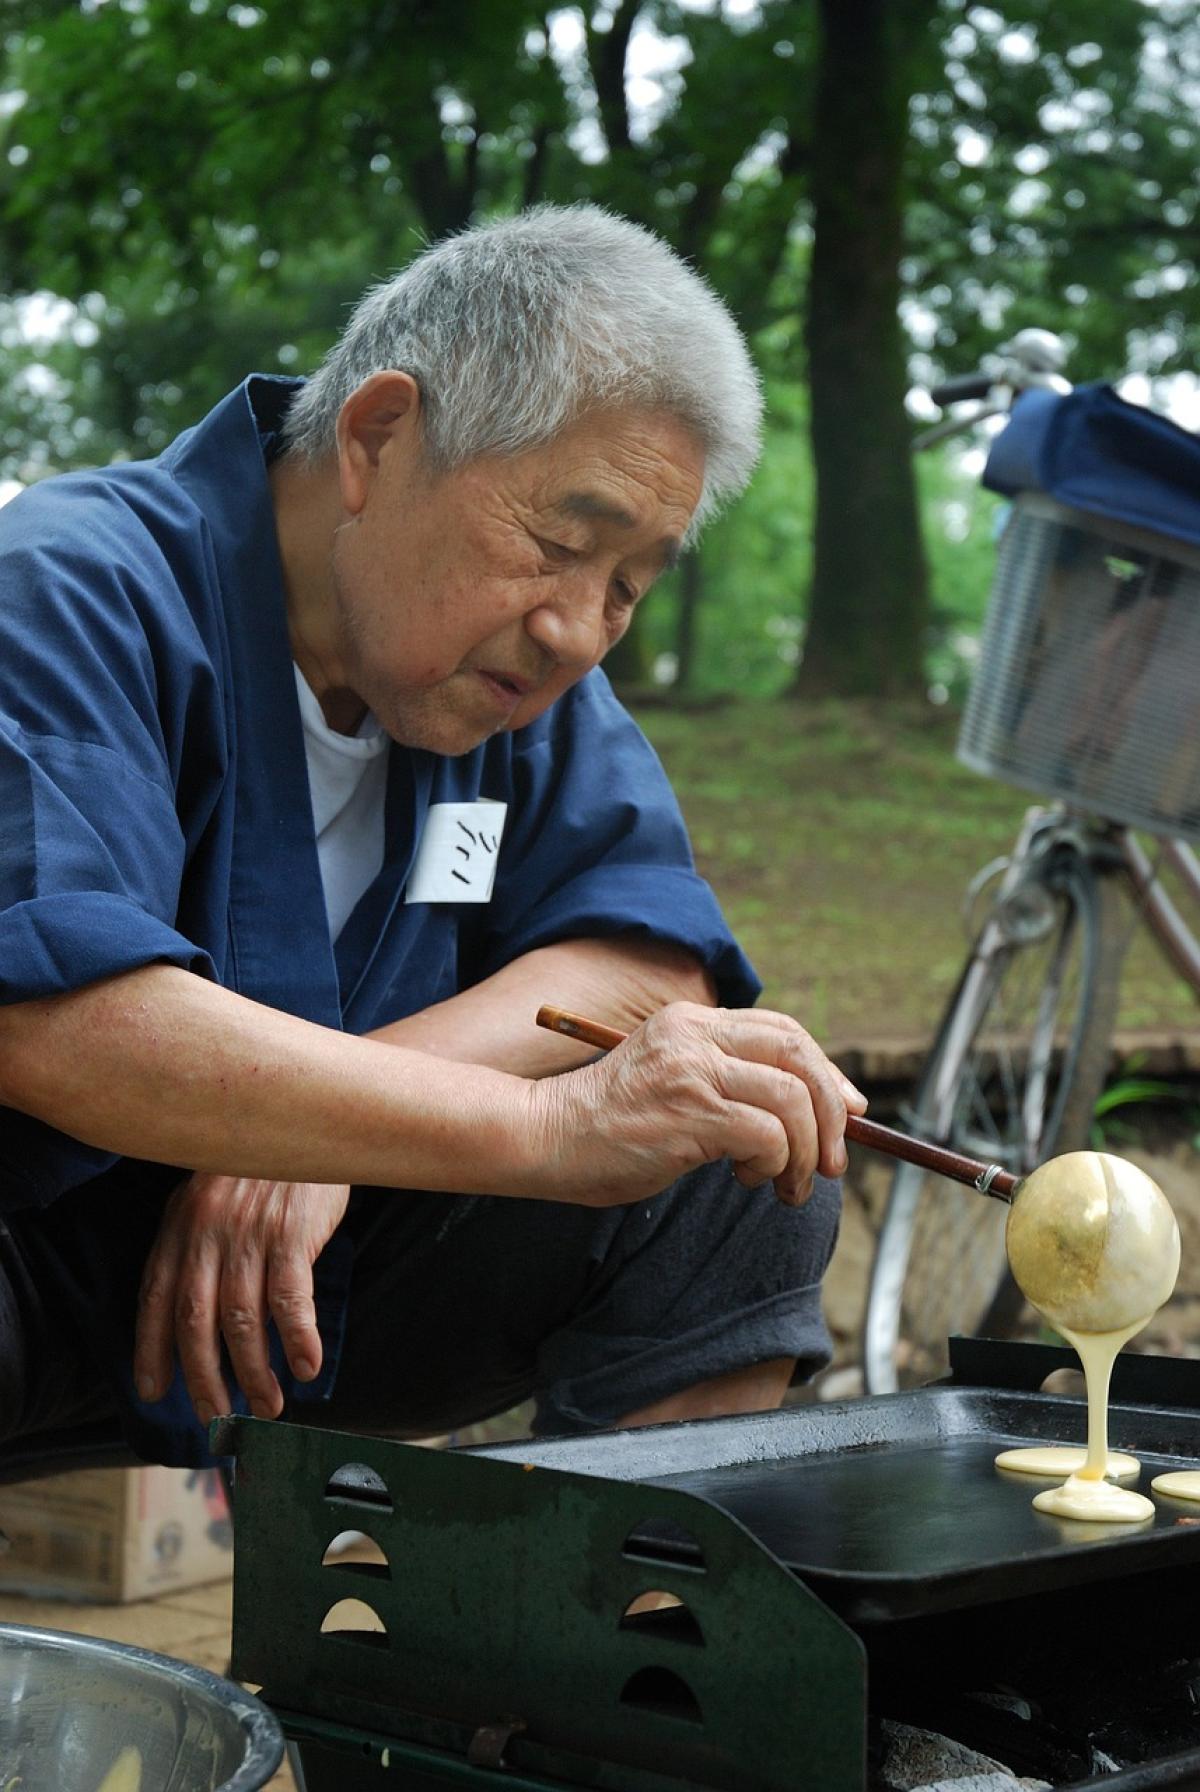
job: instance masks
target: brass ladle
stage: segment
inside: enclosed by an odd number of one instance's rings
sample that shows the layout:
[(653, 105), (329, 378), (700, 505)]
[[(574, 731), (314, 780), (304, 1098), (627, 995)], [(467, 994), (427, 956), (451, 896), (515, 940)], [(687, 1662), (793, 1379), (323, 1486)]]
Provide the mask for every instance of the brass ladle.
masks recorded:
[[(1179, 1267), (1179, 1235), (1174, 1213), (1158, 1186), (1135, 1166), (1108, 1154), (1080, 1150), (1049, 1159), (1025, 1178), (855, 1115), (847, 1116), (846, 1136), (850, 1141), (924, 1167), (1010, 1205), (1005, 1241), (1012, 1274), (1025, 1296), (1056, 1328), (1074, 1333), (1111, 1333), (1146, 1322), (1172, 1292)], [(617, 1029), (546, 1005), (538, 1011), (536, 1024), (608, 1051), (628, 1037)]]

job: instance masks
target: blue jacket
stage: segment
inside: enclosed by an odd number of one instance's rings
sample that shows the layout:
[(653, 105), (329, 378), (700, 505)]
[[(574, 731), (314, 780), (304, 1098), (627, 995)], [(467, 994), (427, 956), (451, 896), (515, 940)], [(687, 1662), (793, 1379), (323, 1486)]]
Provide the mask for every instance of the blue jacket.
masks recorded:
[[(693, 865), (681, 816), (654, 752), (596, 671), (534, 723), (454, 759), (392, 745), (389, 758), (384, 866), (331, 946), (319, 870), (267, 470), (294, 381), (253, 376), (157, 459), (57, 478), (29, 489), (0, 512), (0, 1002), (51, 996), (154, 962), (177, 964), (271, 1007), (360, 1034), (446, 998), (538, 946), (572, 937), (631, 934), (684, 944), (710, 968), (728, 1005), (752, 1003), (759, 985)], [(136, 1400), (130, 1371), (136, 1288), (164, 1197), (186, 1169), (116, 1159), (11, 1110), (0, 1108), (0, 1214), (37, 1208), (20, 1223), (40, 1276), (108, 1367), (133, 1445), (155, 1459), (197, 1466), (210, 1460), (181, 1381), (152, 1409)], [(493, 894), (489, 904), (405, 903), (405, 884), (430, 804), (484, 797), (509, 805)], [(286, 1395), (326, 1398), (335, 1378), (353, 1246), (340, 1231), (316, 1264), (318, 1311), (327, 1363), (317, 1383), (293, 1385), (275, 1340), (274, 1357)]]

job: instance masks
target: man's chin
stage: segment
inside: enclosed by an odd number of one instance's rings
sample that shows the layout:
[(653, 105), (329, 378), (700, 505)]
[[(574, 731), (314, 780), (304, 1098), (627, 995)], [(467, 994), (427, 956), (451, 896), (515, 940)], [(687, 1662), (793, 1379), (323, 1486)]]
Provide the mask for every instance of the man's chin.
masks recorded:
[(390, 724), (384, 723), (387, 732), (398, 744), (444, 757), (461, 757), (475, 751), (495, 735), (514, 732), (535, 720), (549, 707), (559, 693), (542, 690), (525, 696), (509, 714), (495, 713), (490, 715), (455, 710), (448, 705), (445, 710), (417, 709), (417, 713), (394, 714)]
[(507, 725), (501, 722), (491, 727), (441, 720), (435, 723), (414, 723), (403, 719), (385, 730), (397, 744), (411, 750), (424, 751), (440, 757), (454, 758), (467, 756), (483, 745), (494, 735), (506, 730)]

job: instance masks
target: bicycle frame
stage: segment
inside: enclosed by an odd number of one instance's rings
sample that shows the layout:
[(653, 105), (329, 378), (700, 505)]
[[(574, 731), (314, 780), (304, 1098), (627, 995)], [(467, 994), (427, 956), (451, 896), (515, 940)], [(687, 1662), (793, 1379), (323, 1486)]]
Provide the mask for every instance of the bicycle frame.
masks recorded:
[[(1033, 807), (1026, 812), (1019, 835), (987, 917), (975, 943), (941, 1044), (934, 1084), (917, 1119), (935, 1139), (949, 1132), (958, 1086), (959, 1046), (974, 1036), (979, 1016), (988, 1007), (1000, 953), (1023, 937), (1026, 941), (1043, 923), (1042, 916), (1020, 907), (1021, 894), (1039, 892), (1038, 863), (1048, 854), (1067, 844), (1085, 856), (1093, 849), (1085, 833), (1066, 811)], [(1024, 1094), (1027, 1134), (1036, 1131), (1033, 1116), (1045, 1110), (1045, 1070), (1027, 1083)], [(1034, 1061), (1048, 1066), (1055, 1019), (1053, 1007), (1046, 1003), (1039, 1016)], [(1036, 1151), (1030, 1161), (1005, 1165), (1021, 1174), (1035, 1166)], [(1045, 1049), (1038, 1049), (1044, 1034)]]
[[(1138, 907), (1167, 958), (1200, 1000), (1200, 942), (1160, 881), (1155, 863), (1131, 830), (1116, 830), (1115, 839), (1132, 886)], [(1163, 853), (1181, 879), (1190, 896), (1200, 905), (1200, 860), (1189, 846), (1181, 840), (1168, 839), (1163, 842)]]
[[(956, 1097), (960, 1040), (972, 1037), (980, 1014), (989, 1002), (998, 954), (1005, 948), (1031, 936), (1043, 924), (1035, 904), (1040, 885), (1039, 863), (1049, 854), (1067, 848), (1092, 861), (1103, 858), (1120, 865), (1126, 874), (1137, 909), (1168, 959), (1200, 1000), (1200, 941), (1163, 885), (1154, 859), (1132, 831), (1062, 808), (1030, 807), (966, 968), (940, 1056), (941, 1069), (925, 1099), (919, 1123), (937, 1139), (948, 1131)], [(1031, 1077), (1024, 1091), (1031, 1162), (1005, 1166), (1024, 1171), (1036, 1163), (1036, 1118), (1045, 1112), (1045, 1078), (1056, 1015), (1049, 1001), (1038, 1018), (1033, 1057), (1042, 1070)], [(1184, 842), (1168, 838), (1162, 844), (1162, 857), (1172, 866), (1200, 909), (1200, 860)], [(1032, 906), (1022, 906), (1024, 897), (1032, 899)]]
[[(1059, 785), (1059, 796), (1028, 808), (1013, 848), (977, 873), (966, 894), (970, 949), (904, 1118), (912, 1130), (974, 1157), (985, 1157), (1023, 1175), (1052, 1153), (1086, 1146), (1098, 1096), (1109, 1073), (1125, 954), (1137, 924), (1143, 920), (1168, 962), (1200, 1000), (1200, 856), (1180, 839), (1147, 837), (1103, 814), (1103, 796), (1086, 806)], [(992, 1329), (1004, 1336), (1018, 1320), (1019, 1294), (1004, 1272), (1004, 1245), (991, 1216), (964, 1204), (962, 1194), (907, 1164), (895, 1170), (877, 1243), (864, 1317), (863, 1366), (868, 1392), (893, 1391), (902, 1374), (936, 1374), (946, 1333)], [(978, 373), (947, 381), (931, 395), (942, 406), (969, 400), (976, 406), (919, 435), (917, 452), (1009, 411), (1015, 396), (1037, 385), (1068, 393), (1059, 342), (1034, 331), (1015, 338)]]

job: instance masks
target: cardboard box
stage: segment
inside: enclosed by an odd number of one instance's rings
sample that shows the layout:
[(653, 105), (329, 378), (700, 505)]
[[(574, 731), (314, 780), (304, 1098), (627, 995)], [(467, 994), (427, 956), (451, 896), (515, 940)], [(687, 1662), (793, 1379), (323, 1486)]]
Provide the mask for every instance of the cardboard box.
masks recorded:
[(215, 1470), (193, 1471), (146, 1466), (130, 1469), (83, 1470), (28, 1484), (0, 1488), (0, 1528), (11, 1545), (0, 1557), (0, 1589), (35, 1596), (118, 1603), (154, 1596), (232, 1575), (232, 1529), (222, 1481)]

